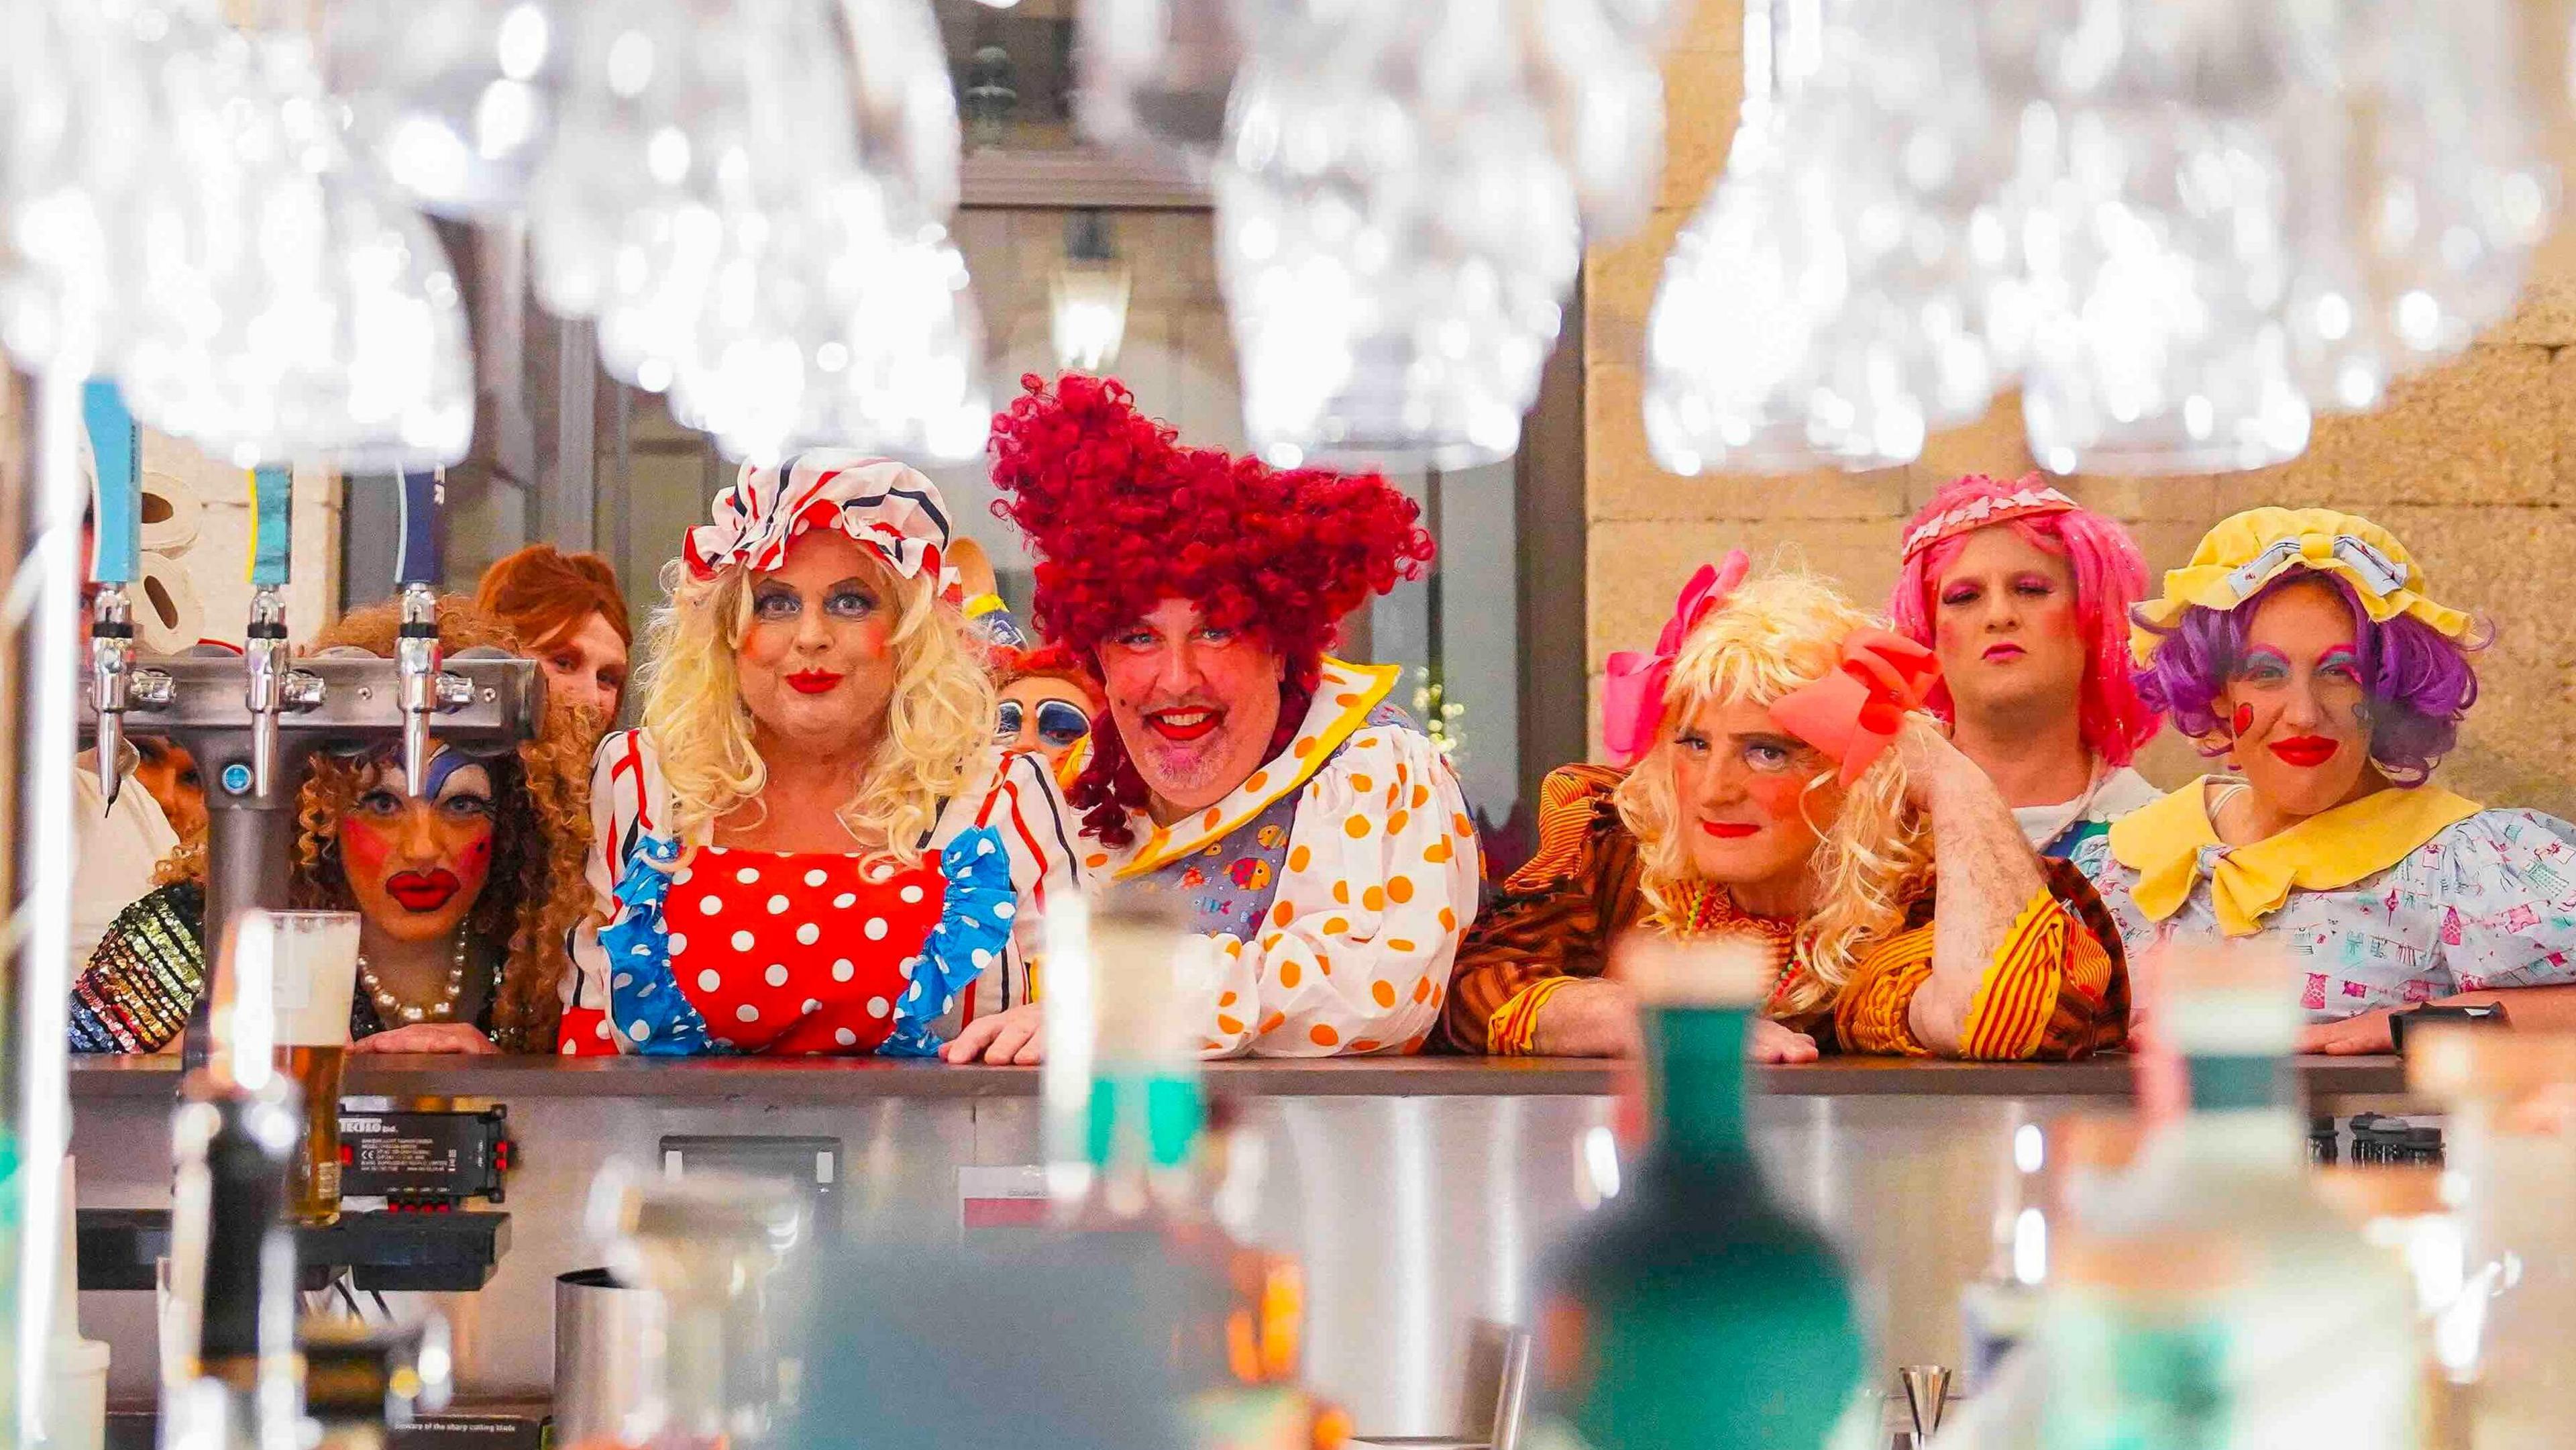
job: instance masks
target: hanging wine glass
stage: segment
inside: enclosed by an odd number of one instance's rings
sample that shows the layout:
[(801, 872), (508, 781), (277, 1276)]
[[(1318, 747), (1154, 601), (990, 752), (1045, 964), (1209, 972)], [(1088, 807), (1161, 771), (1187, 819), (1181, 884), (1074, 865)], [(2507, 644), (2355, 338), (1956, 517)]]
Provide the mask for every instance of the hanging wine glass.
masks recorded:
[(565, 46), (566, 16), (546, 0), (349, 0), (324, 10), (325, 70), (333, 90), (353, 106), (358, 134), (390, 177), (436, 214), (459, 217), (491, 217), (516, 210), (551, 133), (556, 83)]

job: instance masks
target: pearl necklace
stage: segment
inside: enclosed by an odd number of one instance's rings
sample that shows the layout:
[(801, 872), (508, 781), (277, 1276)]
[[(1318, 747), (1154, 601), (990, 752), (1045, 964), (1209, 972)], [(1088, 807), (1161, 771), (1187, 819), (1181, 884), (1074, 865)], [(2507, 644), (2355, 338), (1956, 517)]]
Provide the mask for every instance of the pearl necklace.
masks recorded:
[(397, 1017), (407, 1025), (430, 1020), (451, 1020), (462, 993), (468, 956), (466, 934), (458, 931), (451, 966), (441, 999), (425, 1007), (404, 1004), (382, 981), (362, 953), (357, 962), (360, 984), (375, 1004), (380, 1020), (390, 1021)]

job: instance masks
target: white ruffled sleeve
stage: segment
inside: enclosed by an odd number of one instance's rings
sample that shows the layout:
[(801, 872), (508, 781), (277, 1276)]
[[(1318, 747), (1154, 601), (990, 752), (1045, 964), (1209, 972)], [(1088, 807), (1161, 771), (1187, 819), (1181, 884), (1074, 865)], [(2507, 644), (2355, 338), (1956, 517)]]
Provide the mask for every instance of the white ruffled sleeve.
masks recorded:
[(607, 1055), (620, 1050), (608, 1027), (609, 969), (600, 934), (623, 911), (614, 891), (639, 840), (647, 834), (668, 829), (668, 799), (650, 737), (641, 730), (628, 730), (607, 735), (595, 751), (591, 779), (590, 804), (591, 845), (586, 857), (585, 878), (591, 893), (591, 911), (572, 929), (566, 945), (572, 968), (563, 976), (559, 1050), (566, 1055)]
[(953, 801), (934, 831), (932, 844), (942, 846), (966, 829), (985, 827), (997, 832), (1009, 857), (1016, 900), (1011, 944), (999, 971), (988, 970), (978, 978), (969, 1017), (989, 1015), (1031, 1000), (1042, 949), (1043, 918), (1048, 902), (1064, 893), (1082, 891), (1085, 883), (1075, 847), (1076, 823), (1044, 761), (1034, 754), (996, 752), (977, 782)]
[(1477, 905), (1481, 863), (1476, 836), (1456, 777), (1425, 735), (1404, 725), (1367, 726), (1306, 785), (1295, 817), (1286, 862), (1270, 913), (1254, 941), (1219, 935), (1220, 991), (1201, 1049), (1209, 1056), (1301, 1056), (1416, 1051), (1436, 1027), (1457, 950)]
[(2505, 988), (2562, 986), (2576, 983), (2576, 846), (2570, 846), (2569, 826), (2526, 810), (2488, 810), (2462, 821), (2410, 857), (2433, 868), (2436, 898), (2445, 903), (2439, 938), (2442, 959), (2461, 992)]

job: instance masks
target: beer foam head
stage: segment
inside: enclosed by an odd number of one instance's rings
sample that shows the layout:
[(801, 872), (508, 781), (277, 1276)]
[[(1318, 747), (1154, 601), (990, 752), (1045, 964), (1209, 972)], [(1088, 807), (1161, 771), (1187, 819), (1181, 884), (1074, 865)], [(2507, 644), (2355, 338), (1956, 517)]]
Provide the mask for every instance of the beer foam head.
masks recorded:
[(355, 912), (296, 911), (252, 913), (258, 922), (245, 921), (241, 942), (246, 951), (263, 938), (268, 957), (274, 1041), (280, 1047), (330, 1047), (347, 1045), (359, 949), (361, 917)]

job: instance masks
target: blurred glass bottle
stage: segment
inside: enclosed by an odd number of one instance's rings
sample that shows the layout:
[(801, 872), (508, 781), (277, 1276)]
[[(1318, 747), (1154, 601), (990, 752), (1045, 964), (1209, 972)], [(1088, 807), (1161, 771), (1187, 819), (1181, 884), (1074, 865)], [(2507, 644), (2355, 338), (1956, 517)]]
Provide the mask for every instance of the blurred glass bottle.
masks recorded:
[(1049, 1187), (1060, 1227), (1123, 1251), (1153, 1257), (1177, 1271), (1173, 1342), (1178, 1381), (1188, 1389), (1199, 1444), (1214, 1450), (1299, 1450), (1340, 1445), (1349, 1436), (1346, 1417), (1300, 1388), (1305, 1286), (1296, 1260), (1256, 1248), (1242, 1238), (1259, 1192), (1258, 1141), (1239, 1131), (1235, 1105), (1207, 1100), (1191, 1027), (1216, 1012), (1214, 944), (1141, 899), (1052, 902), (1046, 923), (1046, 1052), (1041, 1084), (1047, 1125)]
[(2576, 1419), (2576, 1364), (2566, 1351), (2576, 1334), (2576, 1188), (2576, 1135), (2570, 1135), (2570, 1106), (2576, 1103), (2576, 1035), (2497, 1030), (2435, 1024), (2407, 1034), (2409, 1088), (2447, 1108), (2449, 1162), (2443, 1181), (2458, 1233), (2455, 1293), (2449, 1304), (2433, 1308), (2435, 1362), (2456, 1396), (2454, 1443), (2478, 1450), (2528, 1450), (2565, 1444)]
[(626, 1411), (616, 1437), (575, 1450), (746, 1450), (779, 1442), (778, 1425), (788, 1406), (794, 1361), (780, 1353), (775, 1327), (794, 1317), (783, 1312), (780, 1268), (804, 1238), (804, 1215), (796, 1189), (781, 1181), (720, 1173), (655, 1178), (613, 1161), (594, 1185), (590, 1207), (590, 1231), (606, 1247), (609, 1272), (620, 1284), (656, 1291), (664, 1301), (664, 1333), (647, 1344), (652, 1360), (641, 1380), (654, 1391)]
[(292, 1450), (301, 1443), (302, 1386), (295, 1341), (297, 1262), (294, 1236), (284, 1217), (289, 1163), (298, 1150), (300, 1127), (296, 1087), (273, 1063), (275, 1025), (272, 991), (278, 946), (269, 913), (251, 910), (227, 928), (212, 989), (211, 1046), (206, 1065), (184, 1078), (173, 1118), (174, 1173), (160, 1408), (162, 1444), (221, 1450)]
[(2289, 1061), (2301, 1019), (2278, 960), (2253, 951), (2171, 951), (2165, 961), (2168, 1004), (2153, 1051), (2180, 1052), (2191, 1105), (2180, 1119), (2152, 1127), (2117, 1189), (2090, 1198), (2064, 1238), (2036, 1335), (2042, 1396), (2038, 1443), (2046, 1450), (2253, 1450), (2257, 1447), (2332, 1445), (2341, 1450), (2412, 1450), (2422, 1432), (2421, 1355), (2410, 1286), (2397, 1256), (2371, 1245), (2321, 1198), (2309, 1177), (2307, 1131)]
[(1877, 1429), (1877, 1396), (1860, 1392), (1867, 1356), (1847, 1270), (1821, 1232), (1773, 1198), (1747, 1138), (1745, 1057), (1748, 1031), (1773, 978), (1762, 953), (1733, 945), (1636, 944), (1622, 951), (1621, 966), (1643, 1009), (1654, 1142), (1627, 1188), (1576, 1229), (1552, 1256), (1538, 1329), (1542, 1422), (1534, 1429), (1547, 1442), (1566, 1436), (1598, 1450), (1730, 1449), (1799, 1450), (1843, 1442)]

